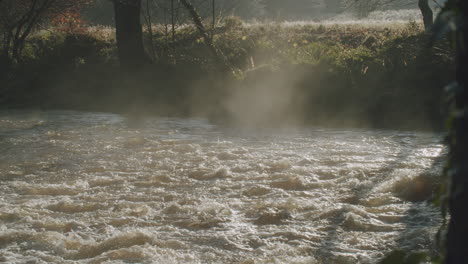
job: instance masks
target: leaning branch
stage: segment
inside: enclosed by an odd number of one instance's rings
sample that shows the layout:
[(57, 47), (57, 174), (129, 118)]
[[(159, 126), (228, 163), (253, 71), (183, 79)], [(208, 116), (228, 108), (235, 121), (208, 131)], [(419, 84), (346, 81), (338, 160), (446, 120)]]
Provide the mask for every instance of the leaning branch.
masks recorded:
[(231, 72), (235, 72), (234, 69), (222, 52), (216, 48), (213, 42), (212, 38), (211, 38), (202, 22), (202, 20), (199, 14), (193, 5), (187, 0), (179, 0), (182, 4), (187, 10), (192, 18), (193, 22), (197, 28), (203, 39), (208, 48), (212, 54), (217, 64), (223, 68), (221, 69)]

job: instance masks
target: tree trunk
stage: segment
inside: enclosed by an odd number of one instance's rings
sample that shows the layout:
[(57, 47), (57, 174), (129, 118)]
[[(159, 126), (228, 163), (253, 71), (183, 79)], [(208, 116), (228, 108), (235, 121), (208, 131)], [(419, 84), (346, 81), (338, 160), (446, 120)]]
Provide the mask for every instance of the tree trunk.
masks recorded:
[(152, 16), (152, 12), (150, 2), (150, 0), (146, 0), (146, 12), (144, 17), (146, 22), (146, 26), (148, 31), (149, 37), (149, 42), (151, 54), (151, 58), (156, 59), (156, 53), (154, 47), (154, 38), (152, 20), (153, 22)]
[(423, 21), (425, 29), (428, 30), (432, 27), (433, 23), (433, 12), (428, 2), (428, 0), (418, 0), (418, 6), (420, 10), (423, 17)]
[(175, 42), (175, 11), (174, 0), (171, 0), (171, 25), (172, 41), (173, 46)]
[(12, 64), (9, 56), (3, 52), (0, 52), (0, 80), (10, 69)]
[(468, 239), (468, 136), (468, 43), (465, 39), (468, 39), (468, 1), (464, 0), (457, 0), (457, 6), (460, 11), (461, 22), (458, 30), (457, 41), (457, 68), (456, 77), (458, 86), (454, 93), (455, 97), (455, 101), (453, 119), (453, 126), (450, 141), (450, 169), (451, 178), (449, 204), (450, 219), (447, 240), (447, 249), (446, 264), (453, 264), (468, 263), (468, 255), (467, 251)]
[(214, 39), (216, 24), (216, 0), (212, 0), (212, 19), (211, 38)]
[(122, 68), (131, 69), (139, 68), (150, 61), (144, 49), (143, 40), (142, 27), (140, 19), (141, 13), (141, 0), (113, 0), (116, 31), (116, 36), (119, 60)]

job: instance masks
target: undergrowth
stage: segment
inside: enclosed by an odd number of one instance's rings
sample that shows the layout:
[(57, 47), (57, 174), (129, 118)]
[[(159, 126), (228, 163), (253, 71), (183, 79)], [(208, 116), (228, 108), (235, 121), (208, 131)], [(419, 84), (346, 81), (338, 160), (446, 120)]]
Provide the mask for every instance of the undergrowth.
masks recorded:
[[(228, 118), (229, 113), (223, 110), (222, 102), (232, 89), (264, 83), (285, 85), (284, 78), (290, 78), (289, 86), (294, 86), (294, 92), (300, 94), (300, 111), (304, 116), (303, 121), (316, 124), (347, 125), (433, 129), (442, 126), (442, 113), (439, 105), (443, 87), (454, 75), (453, 53), (447, 44), (442, 42), (434, 46), (429, 45), (429, 40), (419, 24), (413, 22), (403, 26), (392, 26), (366, 27), (355, 25), (310, 25), (284, 26), (280, 24), (261, 24), (245, 25), (240, 21), (233, 19), (215, 29), (214, 42), (234, 67), (244, 71), (244, 81), (233, 81), (213, 70), (216, 66), (209, 51), (195, 28), (187, 25), (179, 28), (173, 37), (158, 25), (153, 28), (154, 35), (144, 34), (147, 50), (154, 63), (134, 73), (121, 73), (119, 69), (113, 28), (91, 28), (84, 34), (72, 35), (51, 31), (41, 31), (31, 37), (26, 44), (23, 61), (1, 75), (0, 99), (5, 107), (73, 108), (114, 111), (125, 111), (138, 105), (146, 110), (166, 114), (214, 114), (220, 118)], [(205, 100), (202, 104), (197, 102), (202, 96)], [(210, 106), (200, 109), (199, 105)]]

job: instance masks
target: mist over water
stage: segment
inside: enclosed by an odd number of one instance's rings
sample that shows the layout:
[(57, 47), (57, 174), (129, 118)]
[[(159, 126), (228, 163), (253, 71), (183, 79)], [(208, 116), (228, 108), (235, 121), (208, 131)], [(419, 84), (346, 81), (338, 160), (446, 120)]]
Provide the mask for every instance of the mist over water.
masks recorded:
[(376, 24), (401, 23), (407, 23), (413, 21), (418, 22), (422, 21), (422, 17), (420, 9), (401, 9), (399, 10), (379, 10), (370, 12), (368, 16), (364, 18), (358, 19), (350, 13), (343, 13), (325, 20), (325, 22), (333, 24)]
[[(287, 27), (292, 27), (300, 25), (354, 25), (377, 26), (389, 26), (397, 24), (405, 24), (411, 22), (416, 22), (420, 23), (422, 20), (421, 10), (417, 9), (399, 9), (397, 10), (379, 10), (370, 12), (367, 17), (359, 18), (352, 12), (348, 11), (339, 14), (329, 15), (325, 17), (319, 17), (307, 20), (286, 20), (281, 22), (281, 25)], [(250, 22), (245, 25), (255, 25), (262, 24), (265, 22)]]
[(6, 263), (357, 263), (374, 263), (386, 253), (395, 248), (431, 251), (434, 247), (433, 238), (442, 220), (438, 209), (421, 200), (430, 195), (430, 185), (441, 172), (440, 156), (445, 152), (440, 135), (430, 133), (380, 130), (326, 129), (315, 127), (276, 130), (242, 129), (215, 125), (203, 119), (187, 119), (142, 117), (136, 121), (115, 114), (54, 111), (42, 112), (0, 111), (0, 261)]

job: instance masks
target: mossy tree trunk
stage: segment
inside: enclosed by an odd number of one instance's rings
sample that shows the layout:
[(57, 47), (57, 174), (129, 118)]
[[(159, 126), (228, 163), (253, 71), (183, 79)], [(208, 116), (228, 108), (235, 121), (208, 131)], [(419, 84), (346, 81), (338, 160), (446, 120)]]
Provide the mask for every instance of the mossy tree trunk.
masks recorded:
[(141, 20), (141, 0), (112, 0), (114, 7), (114, 11), (116, 31), (116, 36), (119, 60), (122, 67), (126, 69), (137, 69), (149, 62), (149, 58), (144, 50), (142, 29)]
[(418, 6), (421, 12), (423, 19), (424, 26), (426, 30), (430, 29), (432, 27), (434, 18), (433, 12), (428, 2), (428, 0), (418, 0)]
[(468, 263), (468, 254), (467, 250), (468, 246), (468, 42), (466, 41), (468, 38), (468, 1), (464, 0), (448, 1), (456, 4), (456, 8), (460, 11), (459, 16), (461, 17), (457, 37), (457, 61), (456, 84), (452, 90), (454, 97), (454, 109), (452, 119), (452, 128), (450, 138), (450, 159), (449, 164), (450, 168), (449, 173), (451, 177), (449, 204), (450, 219), (447, 240), (447, 254), (445, 264), (455, 264)]

